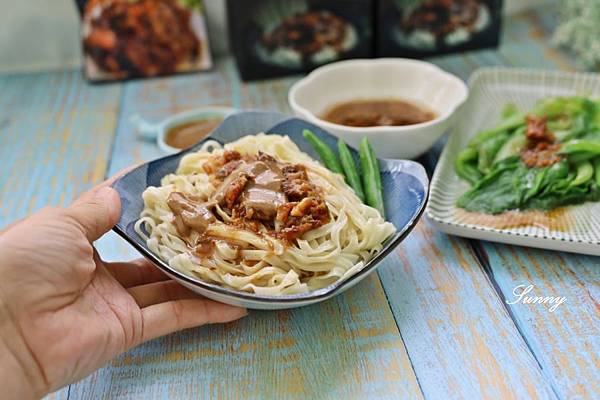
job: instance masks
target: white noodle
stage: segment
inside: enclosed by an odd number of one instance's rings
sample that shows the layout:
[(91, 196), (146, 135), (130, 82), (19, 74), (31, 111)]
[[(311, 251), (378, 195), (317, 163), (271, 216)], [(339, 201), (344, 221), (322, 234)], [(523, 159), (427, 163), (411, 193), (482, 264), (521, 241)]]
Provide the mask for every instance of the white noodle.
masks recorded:
[[(376, 209), (363, 204), (350, 187), (345, 184), (343, 176), (331, 172), (305, 154), (286, 136), (258, 134), (246, 136), (222, 147), (215, 141), (205, 143), (199, 151), (184, 155), (176, 172), (163, 177), (160, 187), (148, 187), (143, 194), (145, 207), (134, 229), (147, 243), (149, 249), (172, 267), (188, 275), (213, 283), (243, 291), (266, 295), (279, 295), (305, 292), (324, 287), (358, 272), (375, 253), (380, 250), (385, 239), (395, 232), (394, 226), (382, 218)], [(269, 154), (286, 163), (303, 164), (306, 168), (310, 181), (322, 191), (332, 219), (327, 224), (307, 232), (289, 246), (268, 235), (260, 235), (219, 222), (210, 225), (206, 233), (212, 237), (223, 238), (215, 247), (210, 257), (201, 258), (191, 255), (189, 246), (178, 234), (173, 221), (174, 216), (167, 204), (169, 194), (176, 191), (192, 195), (206, 201), (216, 189), (202, 168), (203, 164), (214, 155), (220, 154), (225, 150), (235, 150), (244, 155), (255, 155), (260, 150)], [(241, 244), (241, 249), (230, 247), (227, 242)], [(225, 222), (228, 217), (226, 213), (216, 209)]]

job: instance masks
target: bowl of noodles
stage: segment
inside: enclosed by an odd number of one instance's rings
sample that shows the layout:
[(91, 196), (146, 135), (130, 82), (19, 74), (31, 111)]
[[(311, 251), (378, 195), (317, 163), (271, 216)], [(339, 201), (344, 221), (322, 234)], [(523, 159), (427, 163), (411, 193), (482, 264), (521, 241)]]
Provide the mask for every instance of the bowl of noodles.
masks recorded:
[[(428, 178), (421, 164), (406, 160), (379, 160), (386, 218), (377, 209), (364, 204), (341, 174), (332, 172), (318, 161), (318, 156), (302, 135), (303, 130), (310, 129), (325, 144), (334, 146), (336, 138), (308, 122), (276, 113), (256, 112), (241, 112), (229, 116), (210, 136), (188, 150), (144, 164), (128, 173), (114, 184), (122, 200), (122, 215), (114, 230), (170, 277), (203, 296), (225, 303), (259, 309), (279, 309), (307, 305), (327, 299), (351, 287), (373, 272), (382, 259), (393, 250), (412, 229), (422, 214), (428, 195)], [(350, 149), (352, 158), (358, 159), (357, 151)]]

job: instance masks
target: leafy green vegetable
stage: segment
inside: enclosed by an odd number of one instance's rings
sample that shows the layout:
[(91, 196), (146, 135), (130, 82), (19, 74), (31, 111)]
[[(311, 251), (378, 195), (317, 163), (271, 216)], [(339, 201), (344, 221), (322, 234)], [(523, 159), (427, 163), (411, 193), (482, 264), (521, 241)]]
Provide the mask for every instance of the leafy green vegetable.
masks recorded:
[(600, 185), (600, 157), (598, 157), (593, 160), (594, 172), (596, 183), (599, 187)]
[(455, 162), (455, 168), (457, 173), (462, 179), (466, 180), (470, 183), (473, 184), (482, 177), (482, 173), (477, 169), (476, 160), (477, 162), (478, 153), (476, 149), (472, 147), (466, 147), (458, 156)]
[(518, 114), (518, 107), (513, 103), (507, 103), (503, 108), (501, 114), (502, 118), (505, 119), (514, 115)]
[[(502, 109), (502, 120), (496, 127), (478, 133), (458, 155), (454, 165), (457, 175), (471, 184), (471, 188), (458, 199), (457, 206), (472, 211), (495, 214), (514, 209), (534, 209), (549, 210), (562, 206), (600, 200), (600, 101), (577, 96), (548, 98), (541, 100), (529, 114), (522, 113), (511, 103)], [(535, 164), (532, 168), (522, 160), (521, 153), (528, 145), (526, 115), (545, 117), (547, 130), (551, 132), (556, 144), (560, 145), (559, 157), (548, 163)]]
[(588, 153), (592, 155), (600, 155), (600, 141), (574, 140), (575, 141), (568, 142), (563, 145), (561, 149), (561, 154)]
[(479, 146), (478, 153), (478, 169), (483, 172), (488, 172), (494, 160), (496, 155), (503, 146), (509, 139), (511, 137), (511, 133), (508, 131), (503, 131), (492, 137), (488, 140), (484, 142)]
[(589, 161), (584, 161), (579, 163), (576, 167), (576, 175), (572, 182), (569, 184), (573, 186), (578, 186), (583, 184), (589, 181), (593, 177), (594, 173), (594, 169), (592, 165)]
[(496, 162), (515, 155), (518, 155), (526, 143), (525, 132), (525, 126), (517, 128), (517, 129), (508, 140), (506, 140), (502, 146), (495, 155), (494, 162)]
[(502, 120), (499, 125), (495, 128), (489, 130), (483, 131), (474, 136), (469, 143), (470, 146), (477, 147), (484, 142), (493, 138), (498, 135), (503, 133), (507, 131), (513, 130), (525, 124), (525, 116), (519, 113), (518, 114), (514, 114)]

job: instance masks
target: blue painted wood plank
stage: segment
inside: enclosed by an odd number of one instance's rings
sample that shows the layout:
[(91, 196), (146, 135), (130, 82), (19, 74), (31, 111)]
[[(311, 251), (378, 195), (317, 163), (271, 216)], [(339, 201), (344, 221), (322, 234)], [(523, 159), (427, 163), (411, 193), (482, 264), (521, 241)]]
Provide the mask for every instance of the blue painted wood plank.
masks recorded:
[[(170, 336), (134, 350), (74, 388), (74, 398), (158, 396), (172, 398), (245, 395), (241, 387), (253, 389), (249, 398), (285, 390), (281, 383), (290, 375), (308, 383), (309, 388), (288, 387), (287, 397), (292, 398), (325, 393), (322, 397), (389, 396), (396, 394), (411, 397), (420, 395), (397, 332), (390, 325), (389, 310), (379, 307), (385, 302), (378, 281), (373, 279), (346, 295), (322, 305), (290, 312), (260, 313), (254, 318), (225, 327), (204, 328)], [(558, 367), (552, 370), (545, 365), (570, 356), (565, 350), (554, 354), (545, 342), (531, 342), (532, 351), (543, 354), (535, 359), (507, 321), (507, 313), (501, 309), (502, 301), (482, 278), (481, 269), (473, 254), (462, 240), (437, 236), (424, 224), (403, 246), (396, 257), (387, 259), (380, 274), (423, 390), (428, 397), (463, 397), (468, 395), (553, 398), (552, 385), (561, 389)], [(156, 118), (219, 99), (223, 104), (270, 109), (285, 109), (286, 90), (294, 79), (284, 79), (247, 85), (239, 85), (232, 62), (228, 59), (214, 73), (127, 83), (124, 95), (127, 99), (118, 123), (119, 132), (110, 169), (112, 173), (133, 162), (154, 158), (158, 155), (153, 145), (142, 144), (135, 139), (126, 114), (141, 112)], [(48, 117), (43, 121), (24, 121), (19, 104), (53, 115), (61, 108), (43, 97), (30, 96), (37, 91), (50, 93), (67, 104), (80, 104), (69, 99), (70, 85), (30, 76), (26, 78), (0, 79), (1, 104), (7, 111), (0, 114), (0, 148), (18, 149), (26, 144), (6, 135), (3, 126), (12, 126), (13, 113), (19, 117), (20, 133), (33, 128), (37, 134), (25, 140), (35, 140), (65, 123)], [(525, 44), (505, 45), (498, 52), (482, 51), (463, 57), (439, 57), (435, 62), (465, 79), (476, 65), (491, 65), (505, 61), (519, 65), (553, 66), (543, 58), (546, 53), (526, 38)], [(523, 312), (515, 306), (516, 321), (526, 337), (547, 332), (555, 321), (533, 313), (529, 327), (519, 319)], [(45, 199), (34, 199), (32, 209), (47, 201), (63, 202), (81, 188), (70, 189), (61, 180)], [(328, 371), (336, 366), (345, 374), (358, 378), (361, 385), (344, 382), (334, 388), (327, 387), (325, 378), (337, 378)], [(130, 257), (135, 254), (109, 240), (100, 249), (110, 258)], [(513, 282), (503, 277), (503, 269), (494, 264), (503, 293), (527, 271), (517, 271)], [(576, 394), (581, 386), (571, 374), (564, 381), (565, 387), (576, 387), (565, 393)], [(57, 156), (46, 163), (63, 175), (66, 167)], [(88, 187), (102, 168), (97, 168), (93, 179), (85, 180), (80, 173), (72, 180), (82, 187)], [(5, 152), (9, 165), (19, 165), (18, 152)], [(593, 352), (591, 358), (583, 359), (585, 369), (598, 364)], [(557, 337), (563, 341), (571, 323), (569, 318)], [(528, 369), (519, 383), (511, 369)], [(45, 171), (32, 169), (32, 177), (44, 177)], [(580, 340), (566, 350), (582, 351)], [(31, 162), (44, 154), (32, 153), (25, 158)], [(10, 182), (10, 173), (5, 170), (0, 182)], [(28, 183), (23, 192), (36, 191), (35, 185)], [(410, 391), (396, 393), (398, 382)], [(99, 88), (119, 91), (118, 84)], [(462, 289), (472, 290), (476, 298), (463, 294)], [(577, 318), (577, 307), (565, 317)], [(576, 268), (581, 280), (591, 278)], [(542, 379), (550, 370), (549, 385)], [(582, 342), (594, 337), (582, 335)], [(65, 138), (66, 147), (75, 145)], [(505, 378), (512, 387), (501, 384)], [(47, 131), (35, 128), (40, 126), (48, 127)], [(233, 389), (225, 385), (237, 382)], [(448, 302), (440, 306), (435, 300)], [(17, 86), (11, 79), (21, 80)], [(5, 194), (0, 201), (9, 201)], [(506, 250), (496, 252), (505, 256)]]
[(354, 398), (421, 398), (421, 393), (377, 277), (373, 277), (343, 295), (317, 305), (287, 311), (269, 312), (253, 312), (243, 320), (223, 326), (212, 326), (189, 330), (147, 343), (125, 354), (87, 379), (71, 387), (71, 398), (82, 399), (112, 398), (127, 399), (151, 398), (180, 399), (214, 398), (235, 399), (304, 399), (308, 398), (331, 399)]
[(34, 211), (45, 205), (61, 205), (70, 202), (75, 196), (103, 179), (109, 157), (119, 103), (120, 90), (119, 86), (88, 86), (82, 80), (79, 72), (71, 72), (0, 76), (1, 93), (0, 100), (0, 158), (3, 164), (0, 174), (0, 227), (5, 225)]
[[(491, 270), (491, 277), (503, 295), (503, 300), (509, 308), (516, 323), (555, 389), (562, 398), (597, 398), (600, 393), (600, 258), (596, 257), (522, 248), (493, 243), (481, 242)], [(554, 311), (550, 311), (552, 304), (527, 303), (527, 297), (565, 297), (565, 302), (557, 306)], [(532, 289), (521, 298), (524, 289), (531, 285)]]
[(435, 230), (428, 221), (421, 221), (414, 232), (401, 244), (395, 255), (386, 259), (386, 264), (379, 269), (379, 274), (425, 397), (435, 399), (492, 398), (526, 398), (549, 399), (555, 398), (552, 388), (546, 381), (540, 367), (523, 340), (466, 240), (446, 235)]

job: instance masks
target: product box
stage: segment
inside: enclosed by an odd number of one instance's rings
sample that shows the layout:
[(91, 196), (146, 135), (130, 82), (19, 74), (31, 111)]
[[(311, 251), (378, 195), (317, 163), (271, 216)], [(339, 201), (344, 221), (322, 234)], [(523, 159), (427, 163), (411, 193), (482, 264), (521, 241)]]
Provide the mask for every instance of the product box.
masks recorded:
[(502, 0), (378, 0), (376, 8), (377, 19), (376, 28), (376, 50), (377, 56), (413, 57), (417, 58), (497, 46), (499, 41), (501, 22)]
[(132, 78), (161, 76), (208, 69), (212, 66), (212, 62), (201, 0), (76, 0), (81, 16), (81, 34), (84, 71), (87, 78), (92, 81), (106, 81)]
[(244, 80), (267, 78), (304, 72), (311, 70), (323, 64), (348, 58), (366, 58), (372, 56), (372, 29), (374, 5), (373, 0), (227, 0), (228, 22), (231, 48), (236, 58), (240, 74)]

